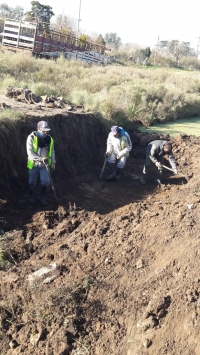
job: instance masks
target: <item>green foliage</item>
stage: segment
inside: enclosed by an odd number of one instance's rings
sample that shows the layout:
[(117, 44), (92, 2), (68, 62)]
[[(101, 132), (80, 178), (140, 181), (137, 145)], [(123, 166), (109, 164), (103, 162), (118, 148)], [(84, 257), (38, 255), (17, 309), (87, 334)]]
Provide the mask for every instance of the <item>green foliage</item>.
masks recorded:
[(146, 56), (146, 52), (145, 49), (138, 49), (135, 51), (134, 58), (135, 56), (136, 63), (141, 63), (145, 60)]
[(138, 107), (137, 107), (136, 103), (133, 103), (129, 108), (129, 115), (131, 116), (129, 116), (131, 120), (135, 119), (138, 115), (139, 113), (143, 111), (143, 109)]
[(105, 40), (101, 34), (99, 34), (95, 41), (96, 44), (97, 42), (97, 44), (105, 46), (106, 45), (106, 41)]
[(3, 250), (0, 248), (0, 270), (3, 269), (5, 269), (6, 265), (6, 256)]
[(52, 10), (52, 7), (48, 5), (43, 5), (41, 4), (37, 1), (32, 1), (31, 4), (32, 6), (31, 11), (26, 12), (25, 15), (25, 21), (37, 21), (38, 19), (39, 25), (39, 29), (42, 30), (49, 30), (50, 26), (50, 21), (52, 16), (54, 16), (54, 14)]
[(150, 126), (153, 126), (156, 120), (154, 116), (151, 114), (148, 116), (148, 122)]
[(19, 20), (23, 17), (24, 11), (24, 9), (20, 6), (11, 7), (4, 3), (2, 4), (0, 4), (0, 18), (1, 18), (5, 19), (6, 17), (10, 19), (14, 19)]
[(106, 44), (107, 44), (112, 48), (116, 50), (117, 49), (118, 49), (121, 43), (121, 38), (116, 35), (118, 34), (114, 33), (107, 33), (105, 34), (105, 38)]
[(79, 36), (79, 45), (83, 47), (85, 47), (87, 40), (88, 42), (87, 35), (83, 34), (82, 34)]
[[(199, 115), (200, 109), (200, 101), (199, 97), (200, 89), (200, 73), (197, 71), (184, 71), (178, 69), (147, 67), (131, 64), (127, 61), (126, 65), (120, 66), (115, 63), (111, 66), (102, 67), (98, 66), (89, 67), (83, 63), (71, 60), (66, 60), (63, 55), (55, 61), (35, 58), (28, 52), (18, 53), (13, 53), (3, 50), (0, 45), (0, 92), (5, 93), (8, 86), (25, 88), (29, 88), (34, 94), (42, 96), (47, 95), (63, 96), (64, 100), (72, 105), (84, 105), (85, 110), (95, 113), (110, 120), (121, 122), (131, 122), (135, 120), (154, 120), (174, 120), (181, 117), (191, 117), (195, 115)], [(9, 114), (6, 110), (2, 110), (3, 114)], [(9, 115), (14, 117), (13, 112)]]
[(10, 109), (5, 109), (0, 111), (0, 121), (6, 120), (10, 120), (11, 123), (11, 121), (20, 120), (25, 117), (25, 113), (24, 115), (22, 112)]
[(195, 57), (196, 55), (194, 49), (193, 50), (190, 46), (190, 42), (181, 42), (177, 40), (174, 40), (170, 41), (160, 41), (159, 44), (158, 48), (161, 53), (170, 56), (175, 59), (177, 65), (179, 66), (181, 58), (185, 56), (186, 57)]
[(150, 47), (146, 47), (148, 48), (145, 48), (145, 51), (144, 49), (146, 57), (149, 58), (150, 58), (151, 54), (151, 52)]

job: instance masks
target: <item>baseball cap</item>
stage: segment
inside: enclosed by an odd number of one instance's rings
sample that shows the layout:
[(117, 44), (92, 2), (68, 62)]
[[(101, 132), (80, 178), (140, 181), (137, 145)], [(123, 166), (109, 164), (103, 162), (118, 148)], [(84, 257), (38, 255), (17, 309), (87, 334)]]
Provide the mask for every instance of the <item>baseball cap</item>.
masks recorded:
[(51, 130), (49, 127), (47, 122), (45, 121), (40, 121), (39, 123), (38, 121), (37, 128), (37, 129), (43, 131), (47, 131)]
[(110, 132), (113, 136), (120, 132), (120, 128), (117, 126), (112, 126), (111, 128), (111, 132)]

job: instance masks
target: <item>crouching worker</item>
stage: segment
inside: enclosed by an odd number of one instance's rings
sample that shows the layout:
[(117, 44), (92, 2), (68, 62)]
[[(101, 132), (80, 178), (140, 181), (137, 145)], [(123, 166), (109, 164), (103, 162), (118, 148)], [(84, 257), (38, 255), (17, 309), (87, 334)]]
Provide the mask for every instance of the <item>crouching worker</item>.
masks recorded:
[[(129, 155), (129, 153), (132, 149), (132, 143), (129, 134), (121, 127), (116, 126), (112, 126), (111, 131), (108, 136), (107, 141), (107, 149), (105, 155), (107, 158), (108, 163), (110, 172), (108, 178), (105, 180), (110, 181), (115, 181), (119, 180), (120, 171), (124, 168), (126, 161), (126, 160)], [(115, 169), (115, 164), (117, 160), (117, 164)]]
[(34, 191), (38, 176), (38, 174), (40, 179), (39, 196), (39, 200), (42, 206), (46, 206), (47, 204), (44, 198), (44, 195), (46, 188), (50, 183), (49, 173), (48, 169), (50, 168), (53, 172), (55, 169), (55, 165), (56, 161), (55, 158), (54, 145), (54, 141), (51, 136), (46, 133), (51, 130), (50, 129), (47, 122), (43, 121), (40, 121), (37, 126), (37, 131), (34, 131), (28, 136), (26, 145), (28, 157), (28, 161), (27, 165), (29, 173), (29, 202), (31, 205), (35, 205)]
[(141, 182), (144, 186), (146, 184), (146, 180), (147, 168), (153, 163), (156, 167), (155, 182), (160, 185), (161, 183), (161, 178), (163, 169), (164, 157), (166, 154), (167, 156), (170, 164), (173, 170), (174, 174), (177, 174), (177, 170), (176, 161), (174, 156), (172, 152), (172, 143), (164, 140), (157, 140), (150, 142), (147, 147), (145, 164), (143, 168), (143, 174), (141, 178)]

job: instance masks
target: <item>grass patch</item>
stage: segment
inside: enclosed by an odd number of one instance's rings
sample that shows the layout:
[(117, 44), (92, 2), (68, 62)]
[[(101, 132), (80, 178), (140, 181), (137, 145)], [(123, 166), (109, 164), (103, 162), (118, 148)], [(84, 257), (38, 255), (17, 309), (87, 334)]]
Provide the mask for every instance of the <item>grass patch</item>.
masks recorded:
[(105, 67), (93, 66), (89, 67), (85, 64), (80, 62), (66, 59), (62, 56), (55, 61), (53, 60), (39, 59), (32, 56), (30, 52), (14, 53), (4, 50), (0, 45), (0, 92), (5, 94), (7, 86), (11, 86), (31, 89), (36, 95), (49, 95), (62, 96), (66, 102), (76, 105), (84, 105), (85, 109), (101, 115), (109, 120), (119, 121), (126, 121), (143, 120), (147, 122), (153, 117), (153, 121), (165, 118), (168, 120), (175, 120), (178, 118), (186, 118), (200, 115), (200, 71), (187, 71), (179, 69), (150, 66), (139, 66), (127, 63), (124, 65), (115, 62)]
[(0, 247), (0, 269), (2, 270), (6, 268), (7, 260), (6, 259), (6, 255), (2, 249)]
[(152, 133), (154, 132), (160, 134), (164, 134), (169, 133), (171, 137), (174, 137), (179, 134), (184, 134), (191, 135), (200, 136), (200, 117), (193, 117), (195, 118), (191, 118), (188, 120), (184, 119), (180, 120), (180, 119), (174, 122), (169, 122), (161, 124), (155, 124), (155, 120), (153, 126), (146, 128), (142, 126), (138, 129), (142, 132)]

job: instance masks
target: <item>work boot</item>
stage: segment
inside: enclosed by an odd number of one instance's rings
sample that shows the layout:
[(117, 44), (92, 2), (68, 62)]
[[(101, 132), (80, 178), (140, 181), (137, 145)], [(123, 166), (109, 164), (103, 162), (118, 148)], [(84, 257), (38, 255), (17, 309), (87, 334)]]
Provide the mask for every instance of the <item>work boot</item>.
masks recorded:
[(145, 175), (143, 174), (140, 180), (140, 182), (142, 185), (146, 185), (146, 182)]
[(28, 190), (29, 196), (29, 204), (31, 205), (35, 205), (34, 191), (35, 185), (33, 184), (29, 184)]
[(115, 180), (118, 181), (119, 181), (120, 177), (119, 174), (120, 176), (120, 170), (121, 169), (117, 168), (115, 176)]
[(158, 185), (162, 185), (161, 178), (162, 174), (162, 170), (158, 170), (156, 173), (155, 183)]
[(48, 204), (46, 200), (44, 199), (44, 195), (46, 188), (46, 186), (42, 185), (40, 185), (39, 196), (39, 200), (42, 206), (46, 206)]
[(113, 163), (108, 163), (110, 172), (110, 174), (106, 179), (106, 181), (114, 181), (116, 176), (115, 173), (115, 164)]
[(160, 186), (161, 184), (162, 186), (162, 184), (161, 180), (157, 178), (156, 180), (155, 178), (155, 183)]

